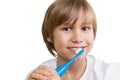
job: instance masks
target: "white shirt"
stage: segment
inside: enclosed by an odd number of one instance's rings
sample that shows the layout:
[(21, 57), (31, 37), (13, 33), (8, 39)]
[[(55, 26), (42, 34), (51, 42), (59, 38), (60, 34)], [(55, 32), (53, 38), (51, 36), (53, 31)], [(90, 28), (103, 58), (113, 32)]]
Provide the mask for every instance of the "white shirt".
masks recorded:
[[(117, 66), (113, 64), (109, 64), (104, 62), (105, 61), (100, 61), (96, 60), (93, 56), (89, 55), (87, 57), (87, 65), (84, 75), (82, 76), (80, 80), (120, 80), (120, 74), (118, 73)], [(46, 61), (41, 64), (44, 65), (45, 65), (55, 69), (56, 67), (57, 59), (53, 59)]]

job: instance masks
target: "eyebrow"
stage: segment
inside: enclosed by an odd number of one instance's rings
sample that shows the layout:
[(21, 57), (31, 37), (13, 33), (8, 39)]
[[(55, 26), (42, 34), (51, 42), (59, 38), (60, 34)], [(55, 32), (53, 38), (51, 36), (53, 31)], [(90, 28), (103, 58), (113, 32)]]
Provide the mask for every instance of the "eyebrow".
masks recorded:
[(82, 23), (84, 26), (86, 24), (88, 25), (91, 24), (89, 25), (93, 24), (91, 21), (87, 21)]
[(86, 23), (84, 24), (90, 25), (93, 23)]

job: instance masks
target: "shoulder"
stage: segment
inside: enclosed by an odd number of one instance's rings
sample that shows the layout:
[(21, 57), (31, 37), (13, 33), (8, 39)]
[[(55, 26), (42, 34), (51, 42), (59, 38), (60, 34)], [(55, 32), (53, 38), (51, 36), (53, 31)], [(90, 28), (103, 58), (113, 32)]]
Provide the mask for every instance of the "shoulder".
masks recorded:
[(92, 64), (94, 70), (96, 71), (105, 72), (109, 69), (112, 68), (116, 68), (116, 65), (112, 63), (108, 63), (103, 60), (96, 60), (94, 56), (90, 55), (88, 55), (87, 58), (88, 61), (89, 59), (89, 64)]
[(56, 64), (57, 60), (55, 57), (54, 59), (50, 59), (43, 62), (41, 65), (44, 65), (55, 69), (56, 68)]
[(107, 80), (120, 80), (120, 76), (119, 78), (120, 74), (118, 73), (118, 69), (116, 65), (112, 63), (108, 63), (102, 60), (97, 60), (92, 56), (88, 56), (88, 60), (90, 60), (93, 68), (92, 69), (92, 73), (94, 77), (95, 75), (96, 80), (102, 79)]
[(105, 80), (120, 80), (120, 75), (117, 65), (116, 65), (112, 63), (110, 64), (109, 64), (108, 68), (107, 68), (105, 76)]

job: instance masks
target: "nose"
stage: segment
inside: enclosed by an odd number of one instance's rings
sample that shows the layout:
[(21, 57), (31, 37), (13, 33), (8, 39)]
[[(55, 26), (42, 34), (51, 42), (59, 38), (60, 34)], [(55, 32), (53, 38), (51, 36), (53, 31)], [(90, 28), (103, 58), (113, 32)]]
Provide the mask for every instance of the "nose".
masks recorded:
[(75, 31), (77, 32), (73, 32), (72, 41), (74, 43), (78, 43), (82, 44), (84, 42), (84, 38), (81, 32), (79, 31)]

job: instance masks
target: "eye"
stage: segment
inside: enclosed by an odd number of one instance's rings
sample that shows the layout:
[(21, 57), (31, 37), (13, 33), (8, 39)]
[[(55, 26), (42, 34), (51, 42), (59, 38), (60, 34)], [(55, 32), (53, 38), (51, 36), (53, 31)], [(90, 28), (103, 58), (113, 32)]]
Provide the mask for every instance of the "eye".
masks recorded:
[(90, 29), (91, 28), (87, 26), (83, 26), (85, 27), (82, 27), (82, 30), (86, 31)]
[(62, 29), (65, 31), (70, 31), (72, 29), (70, 27), (66, 27)]

